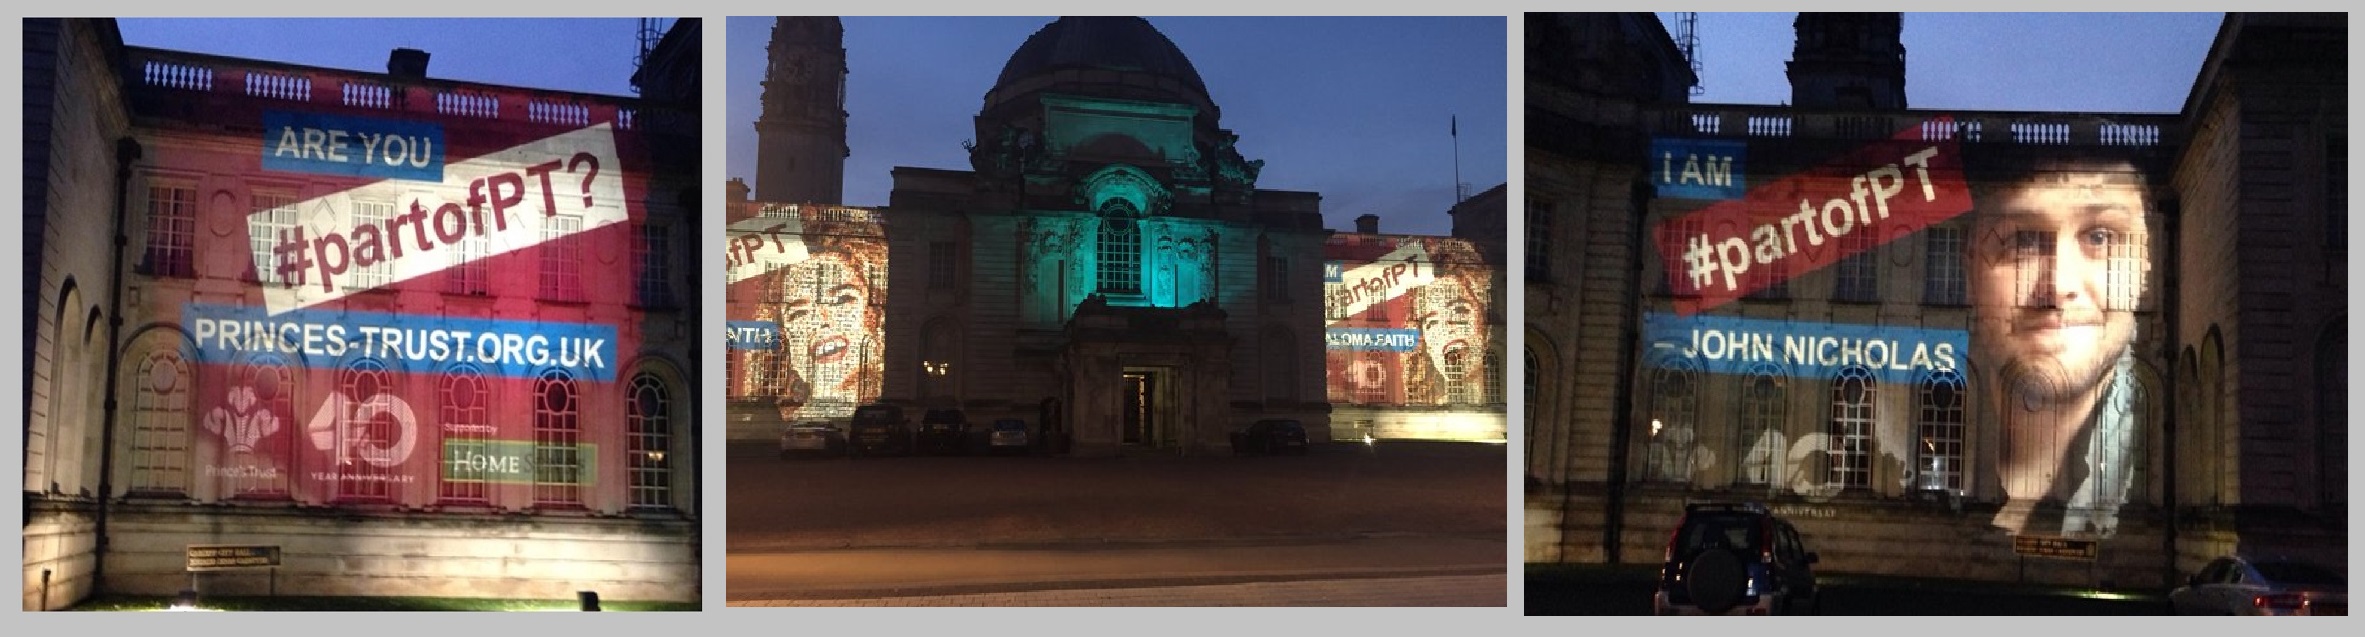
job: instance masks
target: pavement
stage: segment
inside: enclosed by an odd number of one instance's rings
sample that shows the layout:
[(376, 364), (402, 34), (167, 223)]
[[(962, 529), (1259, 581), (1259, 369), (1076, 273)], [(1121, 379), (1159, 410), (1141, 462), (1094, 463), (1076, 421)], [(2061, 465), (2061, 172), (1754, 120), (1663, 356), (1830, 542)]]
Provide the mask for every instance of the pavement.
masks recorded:
[(821, 599), (731, 600), (729, 607), (1223, 607), (1240, 606), (1341, 607), (1504, 607), (1507, 600), (1507, 575), (1498, 573), (1486, 575), (1374, 578), (1346, 578), (1191, 585), (1053, 589), (981, 593)]
[(829, 458), (782, 460), (764, 446), (733, 444), (729, 457), (726, 599), (731, 606), (1041, 605), (1046, 606), (1504, 606), (1507, 602), (1508, 547), (1502, 498), (1505, 450), (1500, 444), (1324, 444), (1306, 457), (1148, 454), (1116, 458), (1008, 457)]

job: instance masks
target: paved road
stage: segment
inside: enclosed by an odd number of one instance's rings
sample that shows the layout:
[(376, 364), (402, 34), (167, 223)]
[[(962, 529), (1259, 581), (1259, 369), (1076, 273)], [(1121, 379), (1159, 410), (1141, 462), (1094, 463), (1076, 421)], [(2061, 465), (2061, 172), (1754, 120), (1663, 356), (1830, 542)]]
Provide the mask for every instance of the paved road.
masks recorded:
[[(778, 458), (768, 446), (734, 444), (728, 459), (726, 597), (735, 603), (935, 598), (966, 603), (988, 598), (964, 596), (1042, 591), (1163, 589), (1296, 582), (1346, 582), (1358, 587), (1412, 586), (1395, 580), (1495, 577), (1493, 585), (1437, 595), (1499, 607), (1505, 600), (1505, 448), (1500, 445), (1445, 443), (1324, 444), (1306, 457), (1184, 456), (1167, 452), (1098, 459), (1059, 457)], [(1299, 583), (1287, 599), (1316, 599), (1333, 589)], [(1468, 605), (1413, 596), (1410, 605)]]

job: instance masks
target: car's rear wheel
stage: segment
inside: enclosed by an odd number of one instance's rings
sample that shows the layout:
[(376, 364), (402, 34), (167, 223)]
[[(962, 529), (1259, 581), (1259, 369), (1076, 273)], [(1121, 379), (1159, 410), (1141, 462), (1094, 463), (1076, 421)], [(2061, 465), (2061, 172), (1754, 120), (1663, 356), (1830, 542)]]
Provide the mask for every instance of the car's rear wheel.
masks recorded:
[(1720, 614), (1736, 606), (1746, 593), (1747, 574), (1741, 560), (1733, 552), (1724, 550), (1709, 550), (1698, 555), (1690, 563), (1684, 578), (1691, 600), (1704, 611), (1713, 614)]

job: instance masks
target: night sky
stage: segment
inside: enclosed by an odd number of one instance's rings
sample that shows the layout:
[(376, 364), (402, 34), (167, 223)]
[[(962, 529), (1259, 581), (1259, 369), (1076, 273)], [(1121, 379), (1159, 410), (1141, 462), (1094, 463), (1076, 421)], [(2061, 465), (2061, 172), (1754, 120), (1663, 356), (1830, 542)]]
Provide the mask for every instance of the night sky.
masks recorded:
[[(1906, 58), (1908, 107), (1918, 109), (2171, 113), (2180, 111), (2222, 19), (2222, 13), (1905, 13), (1901, 26)], [(1794, 13), (1701, 13), (1697, 21), (1705, 94), (1692, 98), (1695, 103), (1748, 104), (1784, 104), (1791, 96), (1784, 70), (1795, 42)], [(1657, 14), (1673, 36), (1678, 33), (1677, 13)]]
[[(1258, 188), (1319, 192), (1328, 228), (1351, 229), (1356, 215), (1378, 214), (1383, 233), (1448, 234), (1457, 148), (1448, 128), (1458, 115), (1460, 175), (1472, 194), (1505, 182), (1507, 94), (1506, 19), (1500, 18), (1187, 18), (1149, 19), (1190, 59), (1222, 113), (1220, 125), (1240, 135), (1239, 149), (1246, 158), (1266, 160)], [(849, 146), (844, 204), (868, 207), (887, 203), (893, 166), (968, 170), (962, 143), (974, 137), (974, 118), (1008, 56), (1052, 17), (963, 17), (959, 18), (847, 18)], [(771, 17), (728, 19), (726, 95), (728, 144), (726, 175), (755, 181), (755, 132)]]

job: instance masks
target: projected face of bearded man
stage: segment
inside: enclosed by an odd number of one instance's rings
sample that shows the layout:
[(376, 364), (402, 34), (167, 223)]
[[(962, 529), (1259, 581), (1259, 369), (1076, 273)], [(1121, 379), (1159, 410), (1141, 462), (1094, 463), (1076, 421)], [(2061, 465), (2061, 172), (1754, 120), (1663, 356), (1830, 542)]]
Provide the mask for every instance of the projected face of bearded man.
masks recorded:
[(1974, 215), (1969, 287), (1976, 313), (1972, 336), (1975, 361), (1993, 370), (2003, 399), (2004, 434), (1997, 476), (2012, 503), (2059, 502), (2073, 506), (2109, 506), (2115, 517), (2116, 499), (2123, 497), (2127, 440), (2133, 427), (2121, 422), (2126, 406), (2127, 397), (2108, 395), (2112, 388), (2125, 386), (2126, 362), (2136, 327), (2135, 309), (2143, 295), (2148, 271), (2146, 204), (2141, 178), (2132, 166), (2121, 163), (2047, 166), (1983, 199)]

